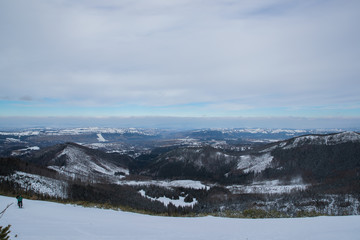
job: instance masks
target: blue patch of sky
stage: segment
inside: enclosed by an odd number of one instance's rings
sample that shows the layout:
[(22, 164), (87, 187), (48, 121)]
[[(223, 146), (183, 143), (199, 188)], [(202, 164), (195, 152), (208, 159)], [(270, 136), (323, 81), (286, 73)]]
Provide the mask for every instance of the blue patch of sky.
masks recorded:
[(249, 117), (271, 117), (285, 116), (308, 117), (326, 117), (330, 116), (343, 117), (360, 117), (360, 104), (344, 106), (344, 105), (319, 106), (303, 107), (305, 106), (293, 107), (257, 107), (245, 109), (238, 109), (233, 110), (219, 107), (213, 108), (211, 102), (201, 102), (185, 104), (162, 106), (152, 106), (129, 104), (125, 104), (113, 106), (80, 106), (72, 104), (65, 104), (56, 99), (43, 99), (43, 101), (26, 101), (0, 100), (0, 116), (90, 116), (94, 117), (111, 116), (164, 116), (187, 117), (234, 117), (238, 116)]

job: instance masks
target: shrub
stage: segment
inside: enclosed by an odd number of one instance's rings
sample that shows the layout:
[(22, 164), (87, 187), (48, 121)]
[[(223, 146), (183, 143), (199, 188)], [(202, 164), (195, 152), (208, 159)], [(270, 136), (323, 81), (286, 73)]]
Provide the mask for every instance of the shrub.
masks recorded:
[(0, 226), (0, 240), (8, 240), (10, 236), (9, 235), (11, 231), (10, 230), (11, 225), (9, 225), (5, 227)]
[(253, 208), (254, 209), (247, 209), (243, 211), (243, 213), (244, 217), (249, 218), (266, 218), (268, 214), (267, 213), (265, 210)]

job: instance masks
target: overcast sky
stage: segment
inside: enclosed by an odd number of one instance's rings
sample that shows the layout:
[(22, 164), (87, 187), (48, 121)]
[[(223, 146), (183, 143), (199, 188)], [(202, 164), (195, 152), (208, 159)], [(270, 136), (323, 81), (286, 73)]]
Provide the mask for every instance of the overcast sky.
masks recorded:
[(90, 1), (86, 0), (31, 0), (0, 0), (0, 117), (19, 116), (35, 117), (54, 116), (88, 117), (129, 116), (224, 117), (251, 117), (348, 118), (360, 118), (360, 0), (352, 0), (143, 0)]

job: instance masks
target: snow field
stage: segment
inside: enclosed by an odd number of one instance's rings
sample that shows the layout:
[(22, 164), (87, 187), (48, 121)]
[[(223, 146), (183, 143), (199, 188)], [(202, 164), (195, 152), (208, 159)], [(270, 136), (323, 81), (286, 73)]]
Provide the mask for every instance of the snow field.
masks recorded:
[(205, 185), (199, 181), (191, 180), (183, 180), (163, 181), (152, 180), (148, 181), (141, 181), (125, 180), (121, 180), (115, 183), (120, 185), (139, 186), (147, 186), (151, 185), (168, 188), (179, 187), (189, 188), (196, 189), (204, 189), (209, 190), (210, 186)]
[(270, 164), (273, 159), (273, 156), (269, 153), (265, 153), (267, 154), (260, 155), (260, 156), (246, 155), (240, 157), (240, 161), (238, 162), (237, 169), (241, 169), (246, 173), (253, 172), (257, 173), (261, 172), (267, 168)]
[[(24, 199), (24, 209), (18, 209), (15, 203), (8, 209), (0, 220), (0, 226), (11, 224), (11, 239), (26, 240), (51, 240), (66, 239), (87, 240), (114, 239), (129, 240), (134, 239), (159, 240), (180, 239), (219, 240), (223, 239), (230, 240), (305, 240), (337, 240), (341, 239), (352, 240), (359, 239), (360, 233), (360, 216), (303, 218), (291, 219), (236, 219), (213, 217), (179, 218), (151, 216), (119, 211), (91, 208), (40, 201), (36, 201)], [(16, 202), (15, 198), (0, 196), (0, 210), (4, 209), (8, 203)], [(17, 234), (17, 239), (13, 236)]]
[(297, 190), (295, 191), (304, 190), (309, 186), (300, 182), (298, 183), (294, 183), (287, 185), (282, 184), (277, 180), (271, 180), (273, 181), (254, 182), (253, 184), (247, 185), (235, 185), (227, 186), (227, 190), (228, 188), (233, 194), (250, 193), (257, 193), (261, 194), (262, 193), (272, 194), (289, 193), (292, 191)]
[(185, 197), (180, 196), (179, 199), (171, 199), (164, 196), (163, 197), (155, 198), (148, 196), (147, 196), (145, 191), (144, 190), (140, 190), (139, 192), (142, 196), (147, 198), (153, 201), (158, 201), (162, 203), (166, 206), (168, 206), (171, 202), (174, 206), (179, 207), (179, 206), (184, 207), (193, 207), (196, 203), (197, 205), (197, 200), (195, 199), (194, 198), (192, 202), (185, 202)]
[(101, 133), (98, 133), (97, 136), (97, 140), (100, 142), (106, 142), (105, 138), (103, 137)]

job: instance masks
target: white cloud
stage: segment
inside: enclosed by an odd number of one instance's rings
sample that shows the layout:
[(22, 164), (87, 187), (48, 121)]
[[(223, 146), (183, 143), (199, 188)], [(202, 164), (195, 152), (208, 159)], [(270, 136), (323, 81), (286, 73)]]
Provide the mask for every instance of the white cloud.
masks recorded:
[(360, 32), (358, 26), (360, 5), (359, 1), (301, 1), (281, 0), (263, 1), (157, 1), (59, 1), (13, 1), (0, 2), (0, 59), (1, 81), (0, 98), (20, 99), (24, 96), (33, 99), (50, 98), (72, 103), (79, 102), (88, 105), (114, 105), (122, 103), (156, 106), (162, 106), (208, 102), (218, 105), (231, 102), (232, 109), (278, 107), (323, 105), (344, 102), (348, 104), (360, 101), (358, 90), (360, 86), (359, 78)]

